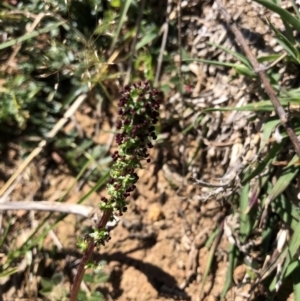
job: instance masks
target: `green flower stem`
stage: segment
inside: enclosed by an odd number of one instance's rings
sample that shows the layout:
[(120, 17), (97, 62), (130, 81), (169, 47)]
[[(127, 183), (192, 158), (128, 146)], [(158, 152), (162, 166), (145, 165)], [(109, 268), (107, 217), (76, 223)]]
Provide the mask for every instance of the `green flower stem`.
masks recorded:
[[(85, 271), (85, 266), (87, 265), (96, 245), (96, 243), (94, 239), (90, 239), (90, 240), (79, 265), (77, 271), (71, 291), (71, 293), (69, 301), (77, 301), (77, 299), (80, 287)], [(97, 228), (102, 229), (104, 229), (107, 223), (110, 219), (113, 211), (110, 209), (106, 209), (108, 210), (105, 210), (97, 226)]]

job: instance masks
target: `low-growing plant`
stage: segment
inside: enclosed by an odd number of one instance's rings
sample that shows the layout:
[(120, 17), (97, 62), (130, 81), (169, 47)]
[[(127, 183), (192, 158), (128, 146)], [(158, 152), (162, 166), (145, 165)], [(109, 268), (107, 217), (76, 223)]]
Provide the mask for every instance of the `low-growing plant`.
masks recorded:
[(100, 209), (103, 211), (103, 215), (92, 233), (86, 235), (84, 240), (80, 242), (80, 246), (83, 250), (84, 254), (78, 268), (71, 294), (70, 301), (77, 300), (80, 284), (84, 275), (85, 267), (89, 260), (95, 247), (101, 245), (110, 240), (109, 232), (105, 228), (108, 221), (113, 220), (115, 215), (121, 215), (127, 211), (128, 198), (132, 192), (136, 189), (135, 185), (139, 178), (136, 172), (136, 168), (142, 168), (142, 161), (150, 162), (148, 150), (153, 148), (152, 140), (156, 140), (155, 128), (159, 115), (158, 111), (160, 104), (160, 94), (157, 89), (151, 90), (149, 81), (145, 81), (130, 86), (126, 85), (118, 104), (118, 114), (120, 117), (117, 123), (117, 128), (119, 132), (116, 136), (116, 141), (118, 145), (118, 149), (112, 154), (113, 162), (110, 172), (110, 178), (107, 185), (107, 197), (103, 196), (99, 205)]

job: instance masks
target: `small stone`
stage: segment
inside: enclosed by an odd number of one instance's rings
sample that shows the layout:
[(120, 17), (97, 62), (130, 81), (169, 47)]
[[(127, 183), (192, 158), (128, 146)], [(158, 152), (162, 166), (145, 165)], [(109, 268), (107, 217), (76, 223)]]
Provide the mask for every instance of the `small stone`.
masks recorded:
[(164, 216), (161, 205), (157, 203), (151, 204), (148, 210), (148, 215), (149, 219), (153, 222), (155, 222), (159, 220), (164, 218)]
[(246, 273), (247, 268), (246, 265), (242, 264), (242, 265), (237, 266), (234, 271), (233, 278), (235, 283), (237, 284), (241, 283), (244, 278), (244, 277)]
[(185, 264), (183, 260), (179, 260), (178, 262), (177, 260), (177, 267), (182, 270), (185, 270)]
[(217, 300), (215, 296), (211, 295), (209, 295), (205, 297), (204, 301), (216, 301)]

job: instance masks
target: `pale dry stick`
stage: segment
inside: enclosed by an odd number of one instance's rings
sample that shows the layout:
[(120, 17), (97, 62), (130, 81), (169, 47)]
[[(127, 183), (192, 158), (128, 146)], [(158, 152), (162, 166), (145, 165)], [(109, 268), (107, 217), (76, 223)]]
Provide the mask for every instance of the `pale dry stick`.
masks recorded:
[(165, 24), (164, 22), (163, 29), (164, 33), (163, 35), (161, 47), (160, 52), (158, 59), (157, 67), (155, 77), (154, 83), (154, 87), (157, 87), (161, 71), (163, 56), (165, 49), (168, 35), (169, 25), (169, 18), (171, 11), (171, 7), (172, 1), (170, 0), (168, 0), (167, 10), (166, 15), (167, 13)]
[[(265, 71), (266, 71), (272, 68), (273, 67), (287, 56), (289, 54), (286, 52), (284, 53), (277, 59), (269, 65), (268, 65), (264, 68), (262, 69)], [(298, 41), (294, 46), (294, 47), (298, 47), (299, 45)]]
[(85, 218), (90, 218), (91, 214), (95, 207), (85, 205), (77, 204), (73, 204), (57, 202), (39, 201), (16, 201), (14, 202), (6, 202), (0, 203), (0, 211), (17, 210), (25, 210), (30, 211), (34, 210), (37, 211), (58, 212), (68, 214), (72, 214), (79, 215)]
[(101, 78), (104, 73), (107, 69), (109, 65), (113, 64), (115, 60), (118, 56), (121, 50), (117, 50), (113, 52), (108, 59), (106, 64), (104, 64), (102, 68), (98, 71), (97, 70), (97, 75), (94, 81), (95, 82), (101, 81)]
[(230, 180), (225, 183), (220, 182), (220, 183), (215, 184), (213, 183), (209, 183), (196, 178), (197, 177), (193, 177), (193, 178), (197, 183), (198, 184), (203, 187), (214, 188), (226, 188), (233, 184), (232, 183), (234, 179)]
[(140, 31), (142, 18), (146, 1), (144, 0), (141, 1), (141, 6), (139, 10), (139, 13), (138, 18), (136, 24), (137, 30), (131, 46), (131, 51), (128, 66), (126, 73), (126, 76), (124, 81), (124, 85), (128, 85), (129, 83), (132, 69), (132, 65), (135, 52), (136, 45), (137, 43), (137, 39)]
[(33, 19), (37, 17), (37, 15), (27, 11), (17, 10), (14, 10), (6, 12), (7, 15), (18, 15), (16, 14), (24, 15), (28, 18), (32, 18)]
[(244, 164), (242, 163), (241, 163), (228, 172), (221, 178), (214, 179), (214, 181), (217, 183), (210, 183), (197, 179), (195, 175), (192, 177), (200, 186), (214, 188), (220, 188), (218, 187), (228, 188), (234, 186), (239, 180), (239, 176), (241, 172), (244, 168)]
[(22, 178), (21, 174), (12, 185), (8, 188), (10, 189), (6, 189), (8, 190), (0, 197), (0, 203), (3, 203), (7, 201), (8, 197), (12, 192), (16, 186), (20, 181)]
[[(10, 56), (5, 64), (5, 70), (9, 67), (12, 61), (13, 61), (20, 50), (22, 45), (20, 42), (19, 44), (17, 44)], [(40, 22), (47, 14), (43, 13), (39, 13), (36, 17), (35, 15), (35, 19), (29, 28), (28, 27), (27, 33), (31, 33), (36, 27)]]
[(284, 250), (280, 253), (279, 254), (277, 250), (275, 250), (270, 257), (270, 255), (267, 256), (262, 268), (259, 273), (259, 278), (257, 278), (255, 282), (251, 285), (250, 290), (251, 297), (253, 295), (256, 288), (263, 280), (270, 276), (270, 275), (278, 266), (282, 265), (282, 262), (286, 259), (288, 250), (286, 247), (285, 250)]
[(257, 73), (260, 78), (265, 90), (269, 97), (279, 117), (281, 123), (285, 129), (293, 145), (298, 157), (300, 157), (300, 144), (296, 135), (292, 127), (291, 126), (286, 113), (284, 109), (281, 105), (265, 73), (263, 67), (262, 69), (257, 60), (251, 51), (243, 36), (241, 32), (238, 28), (236, 24), (228, 13), (226, 9), (223, 5), (221, 0), (216, 0), (219, 7), (220, 12), (224, 17), (226, 22), (233, 33), (237, 41), (240, 45), (247, 57), (251, 63), (255, 72)]
[(66, 124), (69, 119), (75, 112), (86, 98), (87, 96), (86, 94), (82, 94), (76, 99), (72, 105), (54, 127), (47, 135), (47, 138), (41, 141), (37, 147), (36, 147), (19, 167), (16, 171), (9, 179), (1, 189), (0, 192), (0, 197), (4, 194), (7, 189), (12, 185), (17, 178), (24, 170), (28, 165), (42, 150), (47, 144), (48, 140), (54, 137), (61, 128)]
[[(181, 69), (182, 65), (182, 43), (181, 39), (182, 33), (181, 29), (182, 27), (181, 17), (182, 19), (181, 10), (181, 4), (182, 4), (181, 0), (179, 0), (177, 4), (178, 16), (178, 43), (179, 55), (178, 70), (179, 84), (179, 88), (181, 107), (180, 117), (182, 124), (182, 128), (185, 129), (185, 123), (184, 112), (185, 110), (183, 96), (183, 88), (182, 73)], [(181, 169), (182, 175), (182, 179), (186, 173), (186, 162), (185, 160), (186, 156), (185, 151), (186, 153), (186, 135), (183, 135), (182, 139), (181, 154), (181, 163), (182, 167)], [(183, 188), (185, 184), (183, 180), (179, 189), (179, 190)]]
[(77, 131), (79, 137), (82, 138), (84, 137), (84, 133), (83, 129), (78, 122), (75, 116), (73, 115), (70, 117), (73, 123), (74, 124)]
[[(0, 211), (10, 211), (8, 210), (14, 211), (23, 210), (30, 211), (34, 210), (37, 211), (56, 212), (66, 214), (74, 214), (93, 221), (95, 223), (97, 223), (100, 215), (102, 213), (99, 208), (91, 206), (78, 204), (73, 204), (57, 202), (39, 201), (18, 201), (16, 202), (8, 202), (0, 203)], [(114, 228), (119, 221), (117, 217), (114, 217), (114, 220), (107, 223), (107, 228)]]

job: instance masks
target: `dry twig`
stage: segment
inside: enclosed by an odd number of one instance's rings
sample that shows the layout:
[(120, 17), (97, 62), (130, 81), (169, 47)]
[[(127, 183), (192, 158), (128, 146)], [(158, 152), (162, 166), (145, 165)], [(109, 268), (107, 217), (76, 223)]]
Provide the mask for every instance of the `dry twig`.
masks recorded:
[(27, 211), (34, 210), (41, 211), (56, 212), (80, 215), (86, 218), (88, 218), (95, 207), (85, 205), (56, 202), (38, 201), (19, 201), (17, 202), (6, 202), (0, 203), (0, 211), (15, 210), (29, 210)]
[(168, 35), (169, 25), (169, 18), (171, 11), (171, 7), (172, 1), (170, 0), (168, 0), (167, 13), (166, 11), (167, 17), (166, 15), (166, 20), (163, 26), (163, 30), (164, 32), (162, 42), (159, 56), (157, 66), (154, 83), (154, 87), (157, 87), (161, 71), (163, 56), (166, 45)]
[[(74, 204), (57, 202), (39, 201), (20, 201), (16, 202), (6, 202), (0, 203), (0, 212), (3, 211), (13, 210), (14, 211), (20, 210), (33, 211), (31, 210), (39, 211), (56, 212), (66, 214), (74, 214), (82, 217), (86, 219), (91, 219), (93, 223), (97, 223), (102, 212), (99, 208), (91, 206), (79, 204)], [(106, 226), (109, 228), (113, 228), (117, 225), (118, 221), (119, 221), (117, 217), (114, 217), (114, 221), (109, 221)]]

